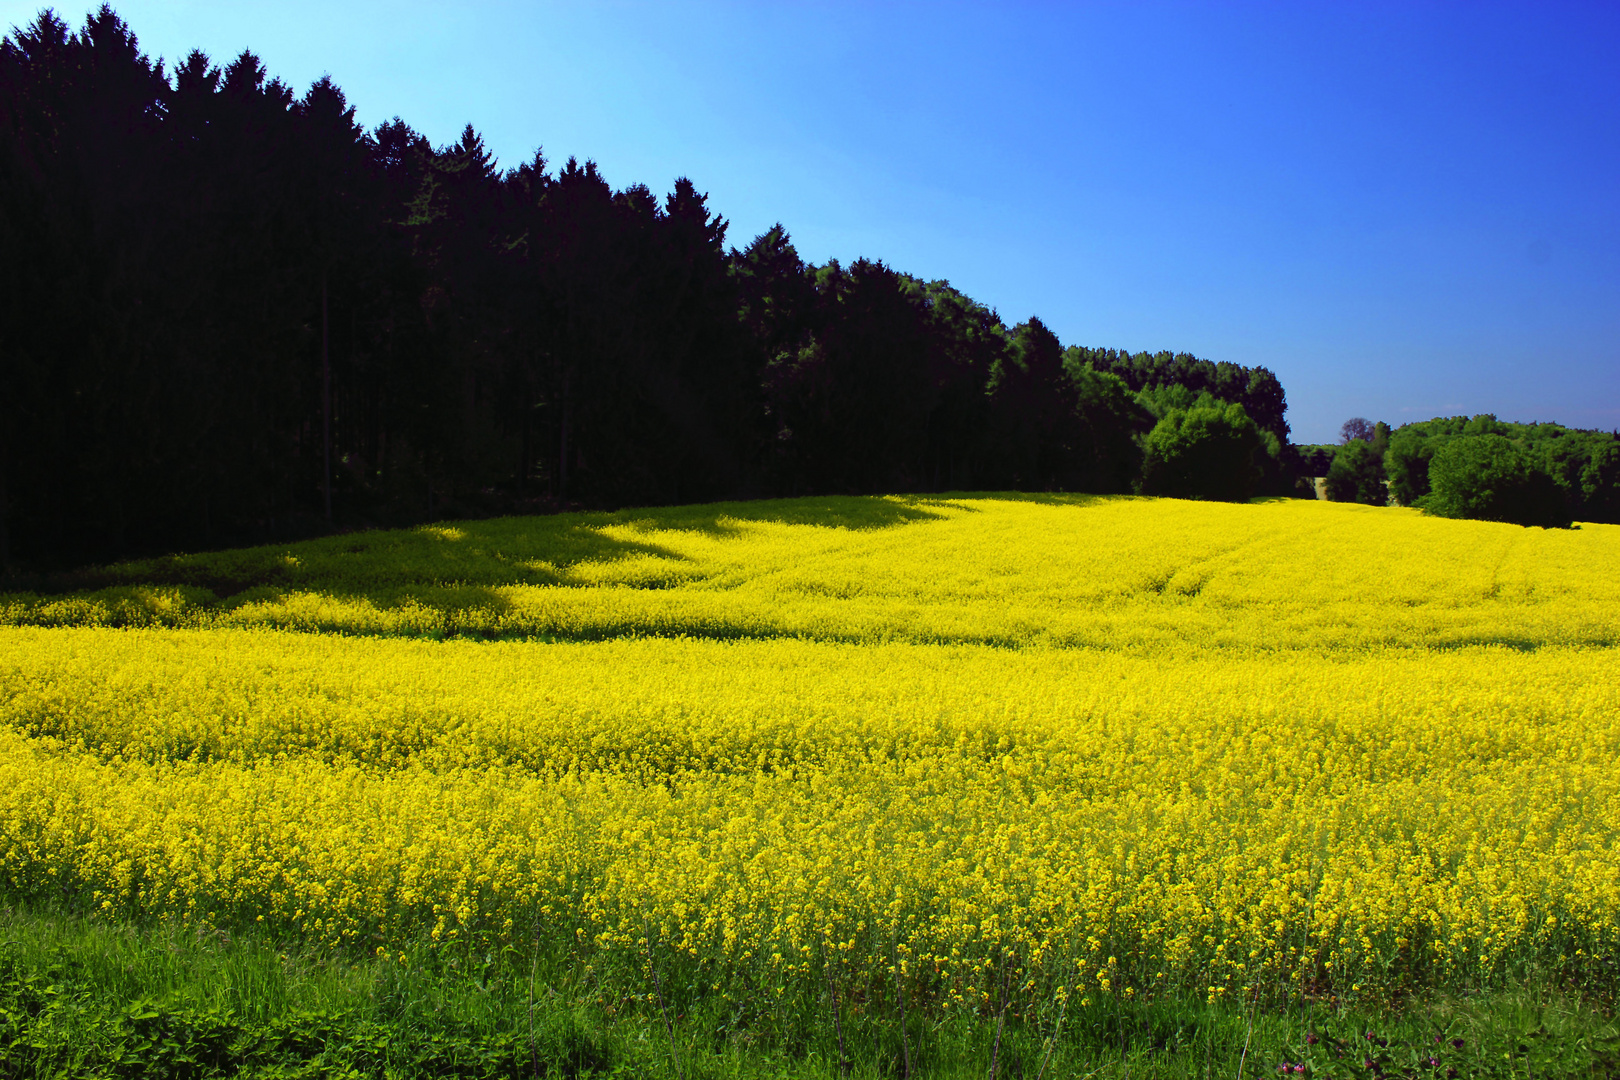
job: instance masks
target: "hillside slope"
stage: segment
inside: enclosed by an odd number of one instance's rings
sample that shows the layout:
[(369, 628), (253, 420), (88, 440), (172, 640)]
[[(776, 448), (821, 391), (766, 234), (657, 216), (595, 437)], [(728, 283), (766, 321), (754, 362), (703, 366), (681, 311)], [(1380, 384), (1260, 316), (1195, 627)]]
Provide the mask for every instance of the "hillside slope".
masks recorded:
[(625, 635), (1080, 646), (1119, 648), (1453, 646), (1495, 643), (1530, 649), (1551, 643), (1609, 645), (1620, 643), (1620, 526), (1590, 525), (1568, 531), (1432, 519), (1410, 510), (1288, 500), (1239, 505), (1142, 498), (1002, 495), (818, 498), (450, 523), (400, 531), (361, 533), (296, 544), (125, 563), (80, 574), (71, 589), (0, 596), (0, 624), (274, 627), (317, 632), (594, 640)]

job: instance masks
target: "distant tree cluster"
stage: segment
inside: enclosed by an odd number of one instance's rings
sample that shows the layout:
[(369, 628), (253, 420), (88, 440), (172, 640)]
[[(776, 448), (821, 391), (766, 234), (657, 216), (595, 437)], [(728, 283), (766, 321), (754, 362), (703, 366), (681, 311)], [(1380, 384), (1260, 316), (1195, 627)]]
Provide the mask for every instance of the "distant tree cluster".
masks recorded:
[(1556, 424), (1515, 424), (1485, 413), (1472, 417), (1439, 418), (1392, 429), (1357, 418), (1346, 423), (1342, 441), (1325, 476), (1329, 499), (1384, 505), (1392, 501), (1445, 517), (1481, 519), (1560, 528), (1577, 521), (1620, 523), (1620, 434), (1570, 429)]
[(0, 562), (46, 566), (156, 551), (278, 539), (339, 527), (468, 514), (819, 493), (997, 488), (1133, 491), (1232, 499), (1292, 488), (1283, 388), (1269, 371), (1174, 354), (1065, 348), (1037, 317), (1013, 327), (943, 281), (921, 281), (873, 260), (807, 266), (779, 225), (739, 250), (726, 247), (727, 224), (685, 178), (662, 200), (642, 184), (614, 191), (590, 162), (552, 169), (542, 155), (502, 172), (470, 125), (455, 144), (436, 148), (399, 118), (364, 132), (340, 89), (324, 78), (299, 96), (246, 51), (221, 68), (196, 51), (169, 70), (143, 56), (129, 27), (105, 6), (76, 33), (49, 11), (0, 46)]
[(1325, 476), (1326, 493), (1329, 499), (1375, 505), (1388, 505), (1389, 497), (1384, 471), (1385, 455), (1392, 431), (1383, 421), (1376, 424), (1358, 416), (1346, 422), (1341, 429), (1341, 444), (1333, 455)]

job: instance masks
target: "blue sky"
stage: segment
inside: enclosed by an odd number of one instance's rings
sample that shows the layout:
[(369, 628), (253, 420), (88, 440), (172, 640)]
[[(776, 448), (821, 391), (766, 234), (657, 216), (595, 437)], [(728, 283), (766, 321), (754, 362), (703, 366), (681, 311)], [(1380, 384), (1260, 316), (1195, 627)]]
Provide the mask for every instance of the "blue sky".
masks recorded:
[[(330, 73), (370, 127), (397, 114), (439, 144), (472, 122), (504, 165), (517, 165), (542, 145), (549, 161), (593, 158), (615, 187), (642, 181), (660, 192), (687, 174), (729, 220), (735, 245), (781, 220), (806, 259), (873, 257), (925, 278), (946, 278), (1014, 323), (1037, 313), (1068, 343), (1179, 351), (1274, 369), (1287, 389), (1296, 441), (1334, 441), (1341, 421), (1356, 414), (1393, 423), (1475, 411), (1609, 429), (1620, 420), (1620, 4), (1362, 3), (1191, 4), (577, 3), (126, 2), (115, 4), (149, 53), (173, 60), (196, 46), (223, 62), (248, 46), (297, 91)], [(2, 27), (31, 21), (40, 4), (0, 0)], [(76, 27), (89, 5), (56, 7)]]

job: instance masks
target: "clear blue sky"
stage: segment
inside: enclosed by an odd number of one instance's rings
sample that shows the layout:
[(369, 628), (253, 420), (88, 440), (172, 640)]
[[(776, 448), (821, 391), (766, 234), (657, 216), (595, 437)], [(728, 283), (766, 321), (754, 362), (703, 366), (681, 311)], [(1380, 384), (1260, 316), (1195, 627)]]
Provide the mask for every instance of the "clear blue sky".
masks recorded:
[[(1295, 441), (1330, 441), (1353, 414), (1392, 422), (1472, 412), (1606, 429), (1620, 426), (1620, 4), (1360, 3), (1191, 4), (485, 3), (127, 0), (115, 5), (150, 53), (173, 60), (196, 46), (223, 62), (249, 46), (299, 92), (325, 72), (344, 88), (367, 127), (397, 114), (440, 145), (471, 122), (507, 167), (543, 148), (549, 160), (594, 159), (615, 187), (641, 181), (661, 192), (688, 174), (730, 220), (735, 245), (781, 220), (806, 259), (874, 257), (924, 278), (945, 278), (1015, 322), (1037, 313), (1068, 343), (1179, 351), (1274, 369), (1287, 389)], [(40, 4), (0, 0), (3, 28), (32, 20)], [(55, 5), (77, 27), (89, 6)]]

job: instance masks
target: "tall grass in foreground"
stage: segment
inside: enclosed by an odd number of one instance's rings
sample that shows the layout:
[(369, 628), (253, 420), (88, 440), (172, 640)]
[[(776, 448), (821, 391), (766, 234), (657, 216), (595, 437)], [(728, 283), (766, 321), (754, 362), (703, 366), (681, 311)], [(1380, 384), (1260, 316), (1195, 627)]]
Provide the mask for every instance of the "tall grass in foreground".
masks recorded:
[(1001, 1076), (1182, 1078), (1279, 1075), (1303, 1064), (1310, 1076), (1593, 1077), (1620, 1072), (1620, 1025), (1567, 991), (1542, 982), (1504, 991), (1415, 999), (1394, 1008), (1348, 1008), (1308, 1002), (1277, 1010), (1183, 996), (1149, 1001), (1108, 1000), (1004, 1018), (994, 1009), (901, 1025), (900, 1016), (841, 999), (842, 1057), (829, 992), (769, 1027), (712, 998), (672, 1013), (673, 1054), (652, 992), (601, 1002), (587, 972), (548, 960), (533, 968), (506, 954), (468, 958), (425, 951), (413, 962), (342, 959), (329, 951), (249, 934), (238, 937), (160, 922), (140, 929), (7, 908), (0, 918), (0, 1077), (143, 1076), (556, 1077), (560, 1076), (747, 1077), (900, 1077), (955, 1077)]

